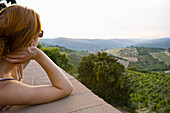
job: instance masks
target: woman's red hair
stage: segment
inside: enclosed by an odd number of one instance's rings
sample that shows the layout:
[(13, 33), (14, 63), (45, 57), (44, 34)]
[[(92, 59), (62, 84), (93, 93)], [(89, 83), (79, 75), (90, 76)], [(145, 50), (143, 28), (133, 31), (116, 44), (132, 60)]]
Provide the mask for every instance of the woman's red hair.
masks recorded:
[[(9, 48), (10, 52), (14, 52), (19, 50), (24, 47), (28, 47), (31, 42), (34, 38), (36, 38), (39, 33), (41, 29), (41, 24), (39, 16), (34, 10), (24, 7), (17, 5), (12, 5), (14, 6), (7, 7), (0, 11), (0, 42), (5, 39), (6, 40), (8, 41), (8, 45), (6, 45), (6, 47), (9, 46)], [(2, 48), (0, 48), (0, 49), (1, 50), (0, 54), (1, 56)]]

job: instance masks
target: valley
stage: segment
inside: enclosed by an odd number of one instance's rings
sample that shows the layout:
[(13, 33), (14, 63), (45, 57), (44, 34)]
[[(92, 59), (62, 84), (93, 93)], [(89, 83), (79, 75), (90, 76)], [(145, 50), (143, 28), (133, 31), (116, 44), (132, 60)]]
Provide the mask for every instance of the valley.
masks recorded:
[[(133, 91), (130, 95), (130, 99), (128, 107), (125, 109), (124, 107), (120, 107), (120, 109), (130, 112), (134, 113), (136, 112), (141, 113), (146, 112), (157, 113), (162, 112), (167, 109), (169, 109), (170, 99), (170, 72), (169, 74), (170, 68), (170, 54), (168, 48), (156, 48), (131, 46), (127, 47), (112, 48), (95, 50), (89, 49), (90, 50), (80, 48), (75, 50), (62, 46), (56, 45), (42, 45), (46, 48), (49, 48), (58, 47), (61, 53), (66, 53), (68, 57), (68, 62), (74, 66), (73, 70), (72, 68), (72, 73), (69, 73), (72, 75), (76, 78), (78, 78), (79, 74), (77, 71), (77, 69), (79, 65), (83, 58), (87, 57), (90, 54), (96, 54), (99, 52), (105, 52), (110, 56), (116, 58), (119, 63), (123, 64), (125, 68), (125, 72), (129, 77), (130, 83), (132, 83), (131, 87)], [(115, 105), (114, 102), (113, 105)], [(164, 72), (166, 71), (167, 73)]]

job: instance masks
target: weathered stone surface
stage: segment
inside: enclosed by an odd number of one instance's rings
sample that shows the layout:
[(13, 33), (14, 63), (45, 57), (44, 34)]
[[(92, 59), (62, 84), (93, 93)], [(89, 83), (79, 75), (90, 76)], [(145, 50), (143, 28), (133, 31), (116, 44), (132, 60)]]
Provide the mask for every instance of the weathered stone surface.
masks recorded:
[[(81, 83), (73, 77), (65, 72), (64, 72), (68, 78), (69, 78), (73, 85), (74, 89), (71, 95), (63, 99), (49, 103), (40, 105), (30, 106), (14, 106), (10, 109), (7, 111), (1, 113), (120, 113), (120, 111), (119, 111), (112, 106), (107, 103), (96, 95), (90, 90), (87, 88)], [(27, 66), (24, 71), (24, 83), (31, 85), (38, 85), (51, 84), (46, 73), (45, 72), (37, 62), (33, 61), (31, 61)]]

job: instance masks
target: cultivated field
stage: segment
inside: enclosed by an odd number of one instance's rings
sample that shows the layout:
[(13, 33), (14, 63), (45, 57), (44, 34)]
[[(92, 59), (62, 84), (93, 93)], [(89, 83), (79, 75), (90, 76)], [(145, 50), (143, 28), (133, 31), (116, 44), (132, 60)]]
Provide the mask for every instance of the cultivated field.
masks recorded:
[(115, 49), (112, 49), (106, 50), (106, 52), (113, 55), (117, 57), (120, 57), (127, 60), (131, 62), (135, 62), (138, 61), (137, 54), (138, 56), (138, 53), (136, 49), (137, 48), (119, 48)]
[(170, 53), (167, 51), (164, 52), (164, 53), (169, 56), (170, 56)]
[(154, 57), (152, 58), (156, 58), (161, 61), (162, 61), (166, 64), (170, 64), (170, 53), (166, 52), (157, 52), (155, 53), (149, 53)]

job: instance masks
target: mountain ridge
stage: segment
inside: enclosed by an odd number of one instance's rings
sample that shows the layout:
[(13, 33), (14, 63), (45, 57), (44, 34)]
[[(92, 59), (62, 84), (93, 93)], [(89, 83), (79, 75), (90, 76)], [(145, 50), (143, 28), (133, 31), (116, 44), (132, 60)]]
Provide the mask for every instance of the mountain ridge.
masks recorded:
[[(133, 46), (149, 47), (147, 46), (150, 45), (154, 45), (150, 47), (162, 48), (160, 47), (166, 48), (170, 48), (170, 38), (156, 39), (149, 40), (137, 39), (75, 39), (59, 37), (60, 38), (50, 39), (40, 39), (40, 44), (51, 45), (57, 45), (65, 47), (70, 49), (75, 50), (82, 51), (80, 50), (97, 51), (106, 49), (123, 48)], [(157, 42), (161, 42), (163, 44), (161, 44)], [(160, 41), (161, 40), (163, 41)]]
[(136, 46), (140, 47), (144, 47), (157, 48), (166, 48), (164, 49), (170, 48), (170, 38), (167, 37), (165, 38), (156, 39), (148, 40), (145, 42), (137, 44)]

